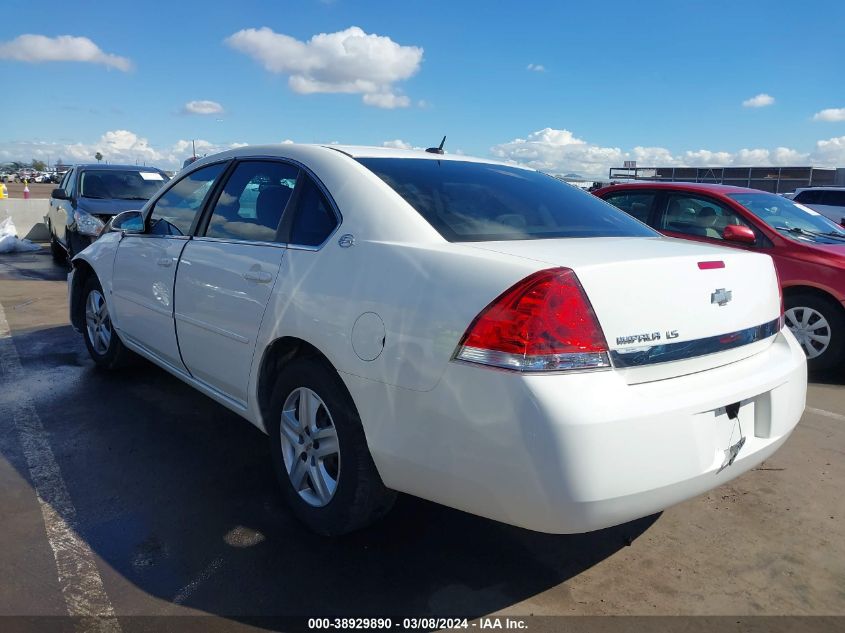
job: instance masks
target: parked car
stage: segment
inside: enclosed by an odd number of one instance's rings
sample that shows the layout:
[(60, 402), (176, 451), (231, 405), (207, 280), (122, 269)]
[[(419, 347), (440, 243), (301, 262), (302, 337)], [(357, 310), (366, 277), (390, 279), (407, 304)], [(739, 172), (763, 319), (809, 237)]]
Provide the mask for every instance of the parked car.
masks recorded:
[(141, 209), (113, 217), (102, 237), (74, 258), (69, 281), (70, 318), (97, 366), (112, 369), (137, 352), (268, 433), (275, 473), (294, 514), (319, 533), (340, 534), (366, 525), (387, 512), (398, 490), (489, 518), (549, 533), (584, 532), (645, 516), (720, 485), (762, 462), (783, 444), (803, 413), (806, 391), (806, 360), (799, 344), (782, 324), (781, 295), (770, 256), (669, 239), (589, 194), (536, 171), (478, 159), (401, 149), (285, 145), (241, 148), (201, 159), (183, 170)]
[(611, 203), (666, 235), (772, 255), (783, 289), (786, 312), (786, 322), (806, 352), (810, 368), (816, 370), (828, 369), (841, 365), (845, 358), (845, 230), (818, 213), (783, 197), (753, 189), (707, 184), (642, 182), (617, 185), (596, 191), (595, 195)]
[(823, 215), (840, 225), (845, 224), (845, 187), (815, 187), (813, 188), (801, 188), (797, 189), (793, 198), (794, 201)]
[(59, 187), (53, 190), (49, 204), (47, 223), (50, 234), (52, 256), (58, 262), (63, 262), (81, 251), (97, 238), (106, 222), (113, 216), (122, 211), (140, 208), (168, 179), (164, 172), (156, 168), (148, 167), (92, 164), (75, 166), (65, 174)]

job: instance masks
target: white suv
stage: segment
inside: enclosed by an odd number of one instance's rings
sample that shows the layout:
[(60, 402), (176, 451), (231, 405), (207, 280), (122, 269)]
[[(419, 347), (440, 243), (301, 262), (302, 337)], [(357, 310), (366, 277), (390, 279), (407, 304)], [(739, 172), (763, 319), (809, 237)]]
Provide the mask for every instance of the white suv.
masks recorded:
[(836, 223), (841, 224), (845, 223), (845, 187), (815, 187), (813, 188), (801, 188), (796, 190), (793, 200), (798, 203), (815, 211), (827, 217)]

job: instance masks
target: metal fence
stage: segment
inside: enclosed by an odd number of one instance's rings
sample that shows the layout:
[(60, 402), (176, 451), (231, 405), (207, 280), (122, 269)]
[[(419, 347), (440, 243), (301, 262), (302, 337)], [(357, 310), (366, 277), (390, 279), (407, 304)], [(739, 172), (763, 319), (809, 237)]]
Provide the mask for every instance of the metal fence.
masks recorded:
[(807, 167), (637, 167), (609, 168), (610, 181), (629, 180), (638, 180), (668, 182), (687, 182), (723, 184), (757, 189), (773, 193), (789, 193), (800, 187), (845, 185), (845, 168), (831, 169)]

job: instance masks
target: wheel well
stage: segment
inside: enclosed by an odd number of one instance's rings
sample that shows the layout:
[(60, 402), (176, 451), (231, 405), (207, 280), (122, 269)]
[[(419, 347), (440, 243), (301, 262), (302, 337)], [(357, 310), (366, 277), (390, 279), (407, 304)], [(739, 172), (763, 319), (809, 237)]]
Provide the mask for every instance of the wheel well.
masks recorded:
[(829, 302), (835, 305), (845, 314), (845, 307), (831, 294), (823, 290), (810, 286), (791, 286), (783, 289), (784, 298), (785, 302), (789, 298), (798, 295), (811, 295), (815, 297)]
[(330, 367), (334, 368), (327, 357), (315, 347), (304, 340), (294, 337), (283, 337), (276, 340), (265, 349), (260, 366), (257, 384), (257, 397), (262, 420), (268, 420), (273, 387), (276, 377), (284, 365), (295, 359), (309, 357), (316, 357), (322, 359)]
[(71, 262), (74, 271), (72, 288), (70, 290), (70, 316), (72, 325), (79, 331), (84, 327), (84, 312), (81, 307), (83, 298), (82, 293), (88, 279), (92, 276), (96, 276), (95, 272), (89, 263), (82, 259), (78, 259)]

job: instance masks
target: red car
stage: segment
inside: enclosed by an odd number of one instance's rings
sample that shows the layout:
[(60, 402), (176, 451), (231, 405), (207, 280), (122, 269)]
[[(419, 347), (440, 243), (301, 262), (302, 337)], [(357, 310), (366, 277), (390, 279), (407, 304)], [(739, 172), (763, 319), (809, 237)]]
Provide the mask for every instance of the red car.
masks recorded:
[(806, 352), (810, 370), (828, 369), (841, 365), (845, 356), (845, 229), (816, 212), (781, 196), (753, 189), (711, 184), (639, 182), (615, 185), (596, 190), (594, 194), (668, 236), (761, 252), (772, 256), (783, 288), (786, 322)]

